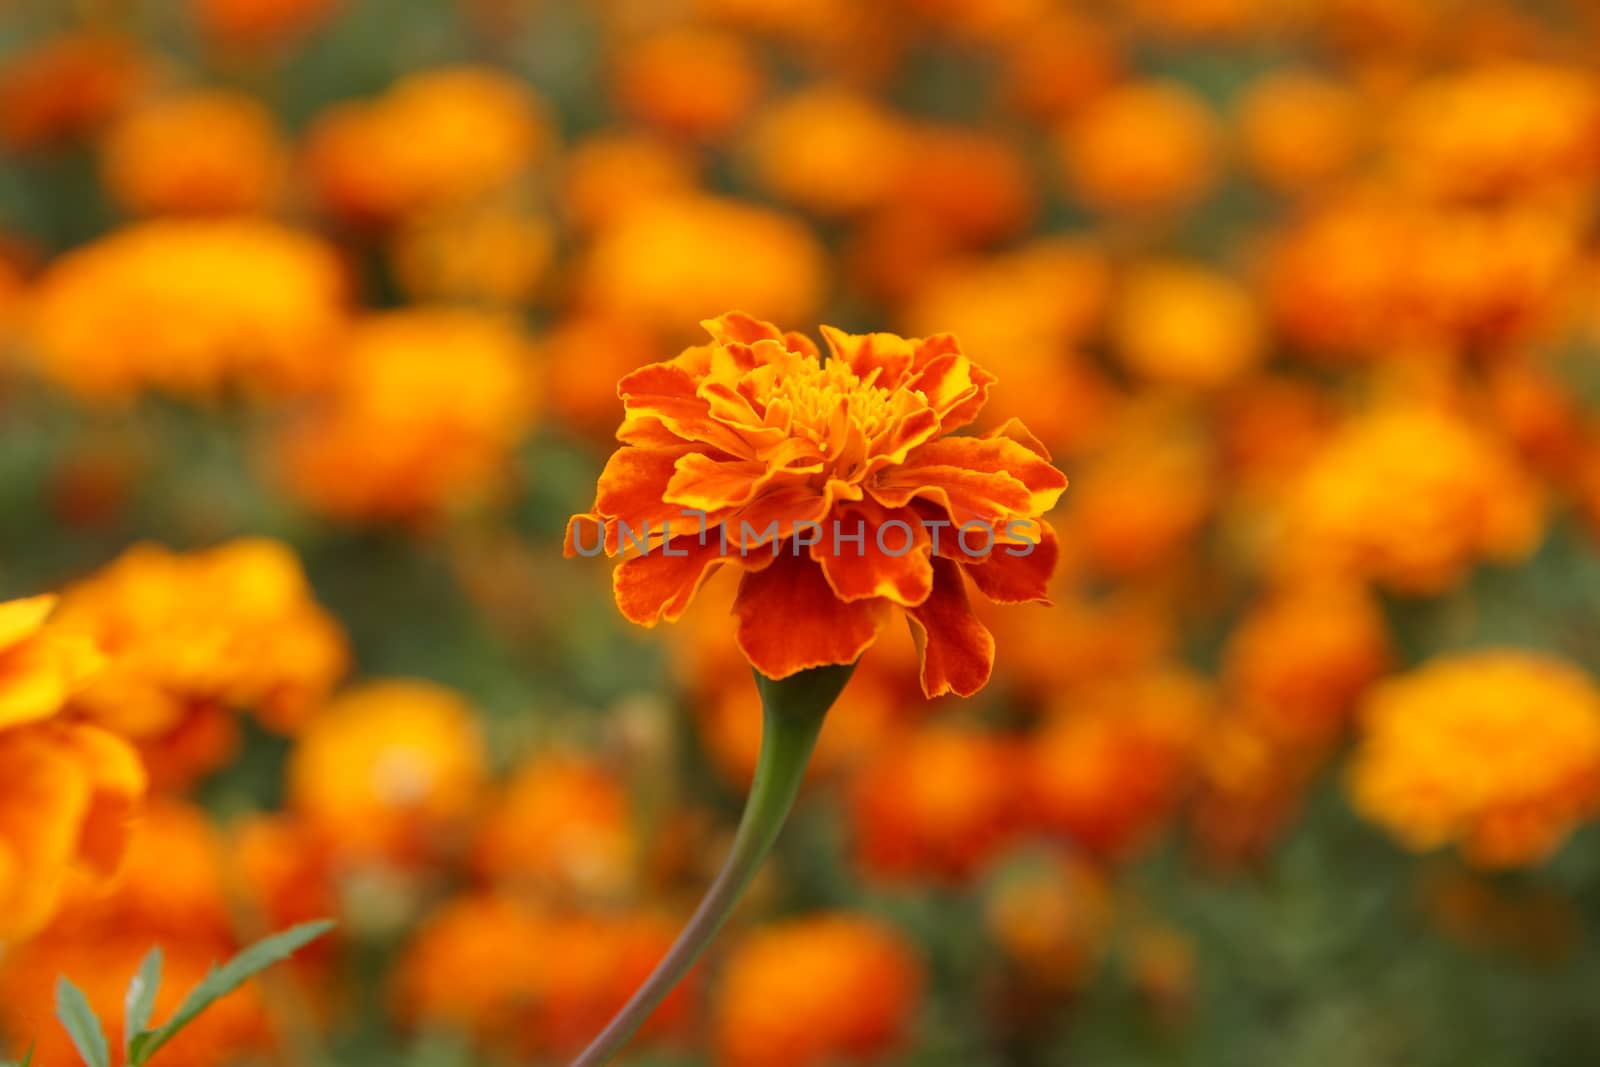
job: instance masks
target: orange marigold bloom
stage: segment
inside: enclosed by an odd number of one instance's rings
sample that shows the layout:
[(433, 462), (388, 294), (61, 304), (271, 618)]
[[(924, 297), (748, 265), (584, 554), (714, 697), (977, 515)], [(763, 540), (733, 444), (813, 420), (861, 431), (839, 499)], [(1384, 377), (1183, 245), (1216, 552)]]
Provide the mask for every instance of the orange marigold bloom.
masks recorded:
[(483, 816), (476, 844), (477, 868), (486, 876), (509, 887), (580, 900), (619, 897), (632, 883), (637, 860), (629, 792), (616, 776), (595, 761), (571, 755), (549, 754), (532, 759), (519, 769)]
[(721, 1067), (817, 1067), (840, 1062), (875, 1061), (889, 1056), (906, 1037), (918, 1007), (924, 981), (922, 964), (901, 934), (870, 920), (842, 913), (789, 920), (754, 930), (732, 948), (722, 974), (714, 1007), (715, 1062)]
[[(451, 901), (425, 924), (409, 948), (400, 968), (398, 1008), (410, 1020), (465, 1032), (485, 1046), (540, 1059), (571, 1056), (622, 1005), (672, 942), (672, 925), (653, 915), (563, 913), (541, 910), (508, 896), (480, 894)], [(682, 1034), (690, 1021), (699, 984), (692, 978), (673, 990), (640, 1031), (646, 1040)]]
[(271, 210), (281, 197), (287, 172), (287, 155), (270, 111), (250, 96), (226, 91), (199, 91), (162, 99), (132, 112), (110, 130), (102, 147), (102, 175), (108, 191), (130, 211), (141, 214), (228, 214)]
[(1113, 343), (1124, 365), (1154, 383), (1204, 389), (1228, 384), (1246, 375), (1264, 358), (1266, 338), (1262, 317), (1249, 290), (1239, 282), (1199, 266), (1178, 262), (1147, 262), (1136, 267), (1125, 276), (1110, 326)]
[(1377, 687), (1361, 709), (1361, 740), (1349, 772), (1349, 788), (1355, 808), (1417, 851), (1459, 843), (1470, 860), (1487, 866), (1504, 867), (1538, 863), (1556, 850), (1573, 827), (1593, 814), (1600, 797), (1600, 689), (1579, 669), (1552, 656), (1512, 650), (1490, 650), (1444, 657)]
[(43, 373), (80, 396), (108, 400), (125, 399), (146, 387), (202, 397), (232, 385), (269, 392), (303, 388), (322, 375), (329, 347), (345, 322), (347, 289), (345, 273), (332, 248), (316, 238), (262, 220), (173, 220), (146, 222), (126, 227), (58, 258), (38, 281), (28, 339)]
[(231, 712), (248, 709), (269, 728), (285, 732), (295, 729), (315, 709), (347, 667), (348, 651), (338, 624), (317, 604), (297, 560), (284, 545), (264, 540), (244, 540), (184, 556), (153, 545), (139, 545), (97, 574), (66, 590), (58, 616), (63, 629), (87, 635), (108, 653), (108, 664), (73, 701), (74, 709), (136, 741), (159, 782), (178, 786), (228, 761), (239, 731)]
[(374, 100), (340, 104), (324, 114), (309, 133), (309, 165), (313, 186), (328, 209), (354, 222), (386, 226), (423, 211), (455, 206), (507, 188), (524, 175), (553, 139), (543, 104), (521, 81), (487, 68), (459, 67), (431, 70), (406, 76)]
[(126, 842), (129, 818), (145, 787), (145, 774), (134, 751), (122, 740), (94, 726), (57, 717), (69, 699), (85, 685), (102, 660), (90, 643), (47, 622), (57, 603), (51, 595), (0, 602), (0, 946), (33, 934), (49, 920), (76, 873), (103, 880), (115, 870)]
[(1420, 407), (1398, 407), (1374, 411), (1349, 422), (1319, 452), (1301, 476), (1286, 505), (1278, 557), (1281, 567), (1294, 574), (1329, 574), (1374, 580), (1399, 592), (1427, 595), (1447, 589), (1482, 558), (1512, 562), (1532, 552), (1542, 532), (1542, 504), (1537, 486), (1502, 442), (1457, 414)]
[(1268, 184), (1283, 191), (1299, 191), (1342, 173), (1354, 159), (1361, 142), (1361, 98), (1343, 84), (1308, 72), (1285, 70), (1269, 74), (1253, 83), (1241, 103), (1237, 119), (1245, 161), (1254, 174)]
[(396, 236), (391, 250), (395, 273), (408, 294), (418, 301), (438, 301), (508, 307), (531, 302), (555, 256), (555, 234), (552, 225), (545, 219), (511, 206), (492, 205), (440, 212), (410, 222)]
[(286, 773), (289, 806), (342, 854), (357, 861), (406, 863), (439, 853), (478, 809), (487, 776), (484, 746), (473, 709), (453, 691), (421, 681), (368, 682), (342, 694), (311, 719), (296, 742)]
[(750, 149), (756, 174), (763, 187), (788, 202), (825, 216), (847, 215), (882, 205), (892, 197), (905, 167), (913, 161), (912, 137), (903, 124), (869, 97), (833, 85), (808, 88), (773, 105), (761, 117), (753, 133)]
[(614, 83), (618, 106), (625, 114), (689, 137), (712, 140), (728, 133), (742, 120), (762, 91), (764, 77), (755, 57), (742, 36), (692, 25), (663, 31), (634, 43), (623, 45), (615, 62)]
[(1130, 83), (1105, 93), (1088, 104), (1061, 133), (1060, 147), (1074, 193), (1090, 208), (1115, 212), (1135, 212), (1179, 207), (1195, 201), (1208, 192), (1219, 174), (1220, 136), (1215, 117), (1190, 90), (1169, 82)]
[(751, 204), (704, 196), (658, 199), (629, 211), (597, 237), (581, 270), (580, 290), (587, 308), (635, 320), (676, 338), (685, 322), (716, 314), (720, 308), (747, 307), (755, 314), (778, 320), (809, 317), (824, 294), (826, 260), (824, 250), (809, 228), (790, 217)]
[(488, 313), (440, 308), (414, 308), (369, 316), (355, 324), (346, 337), (331, 389), (283, 427), (275, 442), (274, 460), (291, 490), (319, 512), (350, 520), (411, 520), (429, 518), (492, 497), (503, 484), (513, 451), (533, 421), (534, 395), (528, 344), (513, 320)]
[[(1053, 532), (1041, 520), (1067, 486), (1041, 445), (1014, 420), (984, 437), (950, 436), (978, 416), (993, 378), (965, 357), (951, 335), (909, 340), (886, 334), (852, 336), (824, 326), (831, 357), (825, 363), (810, 340), (735, 312), (705, 323), (713, 341), (624, 377), (618, 388), (627, 412), (617, 436), (623, 443), (602, 472), (594, 508), (569, 523), (566, 551), (625, 556), (613, 575), (616, 601), (625, 618), (645, 626), (680, 617), (705, 579), (726, 562), (743, 571), (734, 609), (739, 646), (756, 669), (774, 679), (822, 665), (852, 663), (872, 644), (896, 608), (907, 614), (922, 642), (922, 685), (927, 696), (975, 693), (993, 669), (994, 642), (967, 602), (968, 581), (999, 603), (1042, 601), (1058, 552)], [(704, 512), (703, 536), (683, 509)], [(805, 551), (807, 525), (821, 531)], [(625, 544), (629, 531), (649, 541)]]
[(886, 747), (858, 771), (852, 784), (850, 819), (857, 860), (869, 873), (889, 878), (931, 878), (958, 881), (974, 876), (1012, 840), (1020, 828), (1021, 791), (1018, 787), (1018, 758), (1013, 746), (1004, 739), (955, 727), (928, 727)]
[(130, 102), (146, 78), (146, 63), (133, 42), (119, 35), (96, 31), (60, 35), (14, 55), (0, 69), (0, 139), (19, 150), (46, 147), (88, 135), (110, 120)]
[(339, 7), (339, 0), (191, 0), (197, 20), (205, 33), (229, 45), (253, 47), (275, 45), (305, 34), (331, 17)]
[(1029, 798), (1041, 826), (1066, 835), (1097, 853), (1120, 859), (1144, 844), (1174, 811), (1190, 786), (1214, 708), (1214, 695), (1201, 680), (1172, 668), (1122, 680), (1098, 683), (1069, 698), (1064, 698), (1030, 743), (1027, 768)]
[(610, 226), (634, 208), (665, 198), (695, 193), (698, 182), (699, 164), (694, 154), (684, 146), (639, 133), (602, 133), (587, 137), (572, 146), (563, 161), (562, 200), (566, 217), (581, 230), (590, 231)]
[(1232, 697), (1264, 726), (1289, 742), (1326, 740), (1338, 731), (1364, 690), (1384, 672), (1389, 660), (1389, 644), (1383, 615), (1373, 595), (1357, 584), (1314, 580), (1271, 593), (1253, 608), (1230, 636), (1224, 651), (1224, 675)]
[[(158, 943), (164, 952), (164, 976), (155, 1006), (155, 1019), (168, 1019), (183, 996), (214, 964), (240, 948), (232, 933), (222, 867), (221, 839), (201, 810), (169, 802), (153, 804), (139, 818), (124, 870), (111, 888), (76, 894), (54, 922), (35, 939), (8, 949), (0, 965), (0, 1030), (25, 1046), (36, 1040), (34, 1062), (44, 1067), (61, 1067), (82, 1062), (54, 1017), (53, 988), (58, 975), (68, 975), (84, 991), (109, 1036), (122, 1033), (126, 989), (142, 958)], [(162, 1050), (160, 1058), (176, 1067), (223, 1067), (271, 1050), (274, 1044), (262, 992), (254, 982), (220, 1000)]]
[[(1113, 907), (1111, 889), (1103, 869), (1086, 857), (1052, 853), (1041, 856), (1029, 855), (1001, 872), (985, 899), (985, 925), (1025, 990), (1057, 995), (1081, 988), (1093, 975), (1112, 931)], [(1017, 997), (1007, 997), (1007, 1007), (1017, 1006)]]

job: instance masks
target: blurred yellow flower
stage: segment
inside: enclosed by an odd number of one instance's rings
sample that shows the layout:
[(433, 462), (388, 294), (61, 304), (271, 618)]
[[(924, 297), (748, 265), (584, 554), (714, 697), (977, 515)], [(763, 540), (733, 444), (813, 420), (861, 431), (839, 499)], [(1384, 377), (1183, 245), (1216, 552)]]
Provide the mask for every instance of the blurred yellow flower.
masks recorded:
[(334, 250), (319, 239), (266, 221), (242, 220), (159, 220), (128, 226), (60, 257), (43, 273), (35, 292), (28, 340), (40, 369), (50, 378), (88, 400), (124, 400), (146, 388), (197, 396), (213, 396), (229, 385), (251, 393), (303, 389), (324, 373), (327, 353), (343, 325), (347, 290), (344, 272)]
[(1125, 366), (1154, 384), (1206, 389), (1235, 382), (1254, 369), (1265, 355), (1266, 335), (1263, 319), (1248, 288), (1229, 277), (1197, 265), (1176, 261), (1145, 261), (1132, 268), (1123, 279), (1109, 327), (1116, 352)]
[(1379, 686), (1362, 707), (1360, 743), (1349, 771), (1349, 789), (1355, 808), (1418, 852), (1458, 843), (1471, 861), (1495, 868), (1539, 863), (1558, 848), (1570, 830), (1593, 813), (1600, 796), (1600, 691), (1584, 672), (1552, 656), (1511, 650), (1489, 650), (1440, 658)]

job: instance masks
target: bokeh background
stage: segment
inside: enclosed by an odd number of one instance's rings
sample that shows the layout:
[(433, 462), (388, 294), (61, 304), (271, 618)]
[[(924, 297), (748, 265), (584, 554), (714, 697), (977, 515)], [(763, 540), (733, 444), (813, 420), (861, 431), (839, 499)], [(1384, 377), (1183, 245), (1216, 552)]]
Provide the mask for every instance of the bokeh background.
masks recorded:
[[(976, 699), (923, 701), (908, 637), (878, 643), (830, 720), (807, 792), (772, 864), (713, 953), (629, 1054), (635, 1067), (821, 1067), (834, 1064), (1575, 1067), (1600, 1060), (1600, 840), (1588, 825), (1600, 792), (1600, 467), (1596, 463), (1596, 179), (1600, 174), (1600, 17), (1583, 0), (596, 0), (0, 0), (0, 595), (63, 592), (58, 618), (116, 653), (70, 710), (135, 742), (152, 781), (122, 872), (108, 884), (69, 887), (50, 921), (0, 950), (0, 1048), (51, 1067), (75, 1062), (49, 1012), (54, 975), (69, 973), (113, 1024), (138, 957), (160, 943), (175, 987), (242, 942), (304, 918), (337, 916), (337, 935), (219, 1007), (164, 1054), (163, 1063), (452, 1066), (563, 1063), (604, 1021), (667, 945), (727, 847), (759, 738), (759, 708), (715, 582), (682, 624), (634, 631), (612, 607), (605, 561), (561, 559), (566, 517), (588, 507), (619, 416), (616, 378), (699, 339), (699, 320), (736, 307), (791, 328), (952, 332), (998, 379), (987, 417), (1027, 421), (1074, 483), (1054, 516), (1065, 550), (1054, 606), (996, 610), (997, 677)], [(0, 836), (43, 821), (46, 801), (24, 796)]]

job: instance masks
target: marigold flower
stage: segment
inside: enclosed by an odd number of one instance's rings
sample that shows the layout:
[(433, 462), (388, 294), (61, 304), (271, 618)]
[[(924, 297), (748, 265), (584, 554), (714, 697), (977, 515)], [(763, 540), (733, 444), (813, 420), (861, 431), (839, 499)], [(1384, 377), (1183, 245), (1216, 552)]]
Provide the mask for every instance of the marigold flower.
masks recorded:
[(339, 0), (191, 0), (198, 23), (208, 35), (226, 44), (245, 47), (260, 47), (280, 44), (309, 32), (332, 16), (339, 6)]
[(719, 982), (714, 1009), (714, 1042), (718, 1067), (817, 1067), (836, 1062), (874, 1061), (887, 1056), (905, 1039), (918, 1007), (924, 981), (922, 964), (900, 934), (868, 919), (841, 913), (787, 920), (754, 930), (731, 949)]
[(1352, 420), (1322, 448), (1303, 473), (1287, 504), (1277, 561), (1289, 573), (1320, 573), (1374, 580), (1397, 591), (1414, 594), (1436, 593), (1450, 587), (1479, 560), (1515, 561), (1534, 549), (1543, 530), (1540, 491), (1499, 440), (1459, 416), (1419, 406), (1377, 410)]
[(850, 815), (856, 861), (870, 874), (888, 878), (931, 878), (958, 882), (974, 875), (1014, 838), (1020, 827), (1022, 792), (1018, 787), (1019, 760), (1013, 746), (1001, 738), (954, 727), (928, 727), (889, 745), (857, 771), (851, 786)]
[[(57, 976), (66, 975), (82, 988), (109, 1034), (121, 1034), (125, 991), (142, 958), (158, 943), (164, 953), (163, 980), (156, 1002), (155, 1019), (169, 1018), (181, 998), (218, 962), (240, 948), (232, 934), (222, 866), (222, 843), (216, 830), (200, 809), (165, 801), (145, 808), (137, 821), (124, 870), (110, 887), (76, 893), (53, 923), (34, 939), (8, 949), (0, 965), (0, 1030), (36, 1041), (35, 1062), (45, 1065), (81, 1063), (64, 1029), (54, 1022), (53, 990)], [(252, 984), (222, 999), (160, 1052), (163, 1060), (177, 1067), (220, 1067), (271, 1049), (273, 1041), (261, 991)]]
[(1066, 835), (1097, 853), (1121, 859), (1142, 845), (1159, 829), (1188, 791), (1214, 709), (1214, 696), (1201, 680), (1171, 668), (1130, 678), (1093, 684), (1074, 696), (1064, 698), (1030, 742), (1026, 775), (1031, 806), (1041, 826)]
[(1131, 83), (1112, 90), (1091, 101), (1064, 129), (1059, 146), (1076, 196), (1092, 209), (1114, 212), (1137, 212), (1180, 207), (1202, 197), (1214, 183), (1219, 168), (1220, 136), (1214, 115), (1187, 89), (1174, 83)]
[[(480, 894), (456, 899), (431, 918), (412, 943), (400, 968), (399, 1009), (416, 1022), (457, 1029), (485, 1045), (523, 1056), (550, 1057), (571, 1055), (623, 1002), (671, 942), (671, 928), (656, 917), (642, 914), (598, 915), (544, 911), (505, 895)], [(661, 1038), (682, 1033), (690, 1020), (698, 983), (690, 981), (672, 991), (644, 1027), (642, 1037)]]
[[(347, 667), (348, 652), (342, 630), (316, 603), (298, 561), (283, 545), (266, 540), (244, 540), (184, 556), (153, 545), (136, 546), (102, 571), (65, 590), (57, 619), (65, 631), (88, 636), (109, 655), (108, 663), (73, 701), (73, 709), (137, 742), (158, 781), (179, 786), (227, 761), (238, 738), (232, 711), (249, 710), (267, 727), (284, 732), (296, 729), (319, 704)], [(196, 747), (197, 730), (213, 738)]]
[[(1066, 480), (1023, 426), (1011, 421), (985, 437), (947, 436), (978, 416), (993, 378), (970, 362), (950, 335), (908, 340), (886, 334), (854, 336), (824, 327), (831, 357), (825, 364), (811, 341), (737, 313), (707, 322), (713, 341), (628, 375), (618, 386), (627, 412), (617, 437), (624, 443), (603, 470), (593, 510), (569, 523), (566, 549), (626, 556), (613, 575), (615, 598), (624, 617), (643, 625), (680, 618), (704, 580), (726, 562), (743, 572), (734, 608), (739, 646), (760, 673), (778, 679), (818, 666), (852, 663), (872, 644), (896, 607), (904, 611), (921, 637), (923, 692), (973, 694), (985, 684), (993, 664), (994, 642), (967, 603), (968, 580), (998, 603), (1043, 600), (1057, 553), (1054, 535), (1041, 518), (1065, 490)], [(624, 527), (638, 533), (655, 524), (653, 551), (626, 550)], [(683, 509), (705, 512), (704, 538)], [(806, 523), (824, 531), (804, 553)], [(863, 533), (859, 549), (835, 535), (856, 533)]]
[(223, 91), (200, 91), (158, 100), (129, 114), (110, 130), (102, 146), (102, 175), (108, 191), (130, 211), (141, 214), (217, 214), (269, 211), (281, 197), (287, 172), (286, 154), (271, 113), (251, 96)]
[(391, 255), (400, 285), (416, 300), (480, 304), (492, 307), (521, 305), (532, 301), (555, 255), (555, 232), (547, 220), (510, 206), (492, 205), (443, 212), (419, 218), (404, 226), (394, 238)]
[(1271, 73), (1252, 83), (1240, 106), (1237, 120), (1245, 160), (1252, 172), (1266, 183), (1285, 192), (1301, 191), (1339, 175), (1353, 161), (1361, 141), (1361, 100), (1353, 91), (1336, 81), (1303, 71), (1287, 70)]
[(583, 231), (596, 231), (612, 225), (633, 209), (658, 200), (690, 195), (697, 191), (700, 167), (694, 154), (684, 146), (641, 133), (602, 133), (584, 139), (573, 145), (563, 160), (562, 203), (566, 218)]
[(0, 139), (18, 149), (38, 149), (81, 138), (97, 130), (128, 105), (146, 78), (146, 62), (131, 39), (107, 32), (86, 31), (61, 35), (13, 55), (0, 71)]
[(620, 896), (632, 883), (637, 859), (628, 790), (612, 773), (594, 761), (574, 756), (550, 754), (534, 758), (520, 768), (482, 818), (475, 848), (477, 869), (500, 885), (533, 890), (543, 895), (590, 900)]
[(744, 39), (736, 34), (695, 26), (668, 29), (622, 47), (615, 61), (615, 94), (620, 110), (645, 122), (695, 139), (712, 140), (729, 132), (743, 119), (763, 89), (763, 74)]
[(616, 421), (616, 381), (633, 370), (661, 360), (671, 349), (657, 343), (653, 331), (640, 324), (608, 314), (580, 314), (557, 323), (538, 339), (539, 359), (551, 417), (567, 428), (599, 443), (610, 442)]
[(1116, 351), (1124, 364), (1154, 383), (1202, 389), (1217, 387), (1239, 379), (1252, 370), (1264, 357), (1266, 337), (1261, 315), (1248, 289), (1237, 281), (1197, 266), (1176, 262), (1147, 262), (1136, 267), (1125, 276), (1109, 328)]
[(333, 250), (316, 238), (261, 220), (158, 220), (126, 227), (58, 258), (38, 281), (28, 341), (43, 373), (75, 393), (96, 400), (123, 400), (146, 388), (200, 396), (213, 395), (229, 384), (267, 393), (304, 388), (322, 374), (328, 349), (344, 322), (347, 287), (344, 272)]
[(274, 460), (291, 490), (319, 512), (350, 520), (417, 520), (492, 497), (504, 481), (513, 451), (534, 419), (530, 348), (514, 321), (493, 314), (440, 308), (413, 308), (367, 316), (348, 331), (332, 388), (282, 428), (274, 444)]
[(823, 86), (804, 89), (764, 111), (753, 132), (750, 147), (754, 168), (762, 186), (786, 201), (826, 217), (848, 215), (882, 205), (893, 195), (903, 171), (914, 160), (912, 136), (902, 123), (868, 97), (840, 87)]
[(1600, 689), (1579, 669), (1551, 656), (1513, 650), (1491, 650), (1442, 657), (1376, 688), (1361, 709), (1361, 737), (1349, 773), (1349, 789), (1355, 808), (1417, 852), (1458, 843), (1471, 861), (1494, 868), (1537, 864), (1555, 851), (1575, 825), (1591, 816), (1600, 797)]
[(485, 754), (474, 711), (453, 691), (421, 681), (367, 682), (340, 695), (309, 721), (296, 742), (286, 773), (289, 806), (342, 854), (358, 861), (404, 864), (436, 854), (478, 809), (486, 779)]
[(131, 812), (144, 793), (145, 775), (136, 755), (124, 741), (97, 727), (59, 717), (66, 703), (87, 683), (102, 661), (90, 643), (48, 622), (57, 600), (51, 596), (0, 602), (0, 946), (35, 933), (51, 918), (75, 874), (101, 881), (114, 872), (125, 846)]
[(1105, 950), (1113, 918), (1112, 890), (1102, 869), (1087, 859), (1052, 853), (1042, 857), (1031, 855), (1002, 871), (984, 901), (985, 926), (1025, 991), (1057, 996), (1078, 989), (1091, 978)]
[(552, 138), (542, 102), (518, 80), (487, 68), (454, 66), (405, 76), (376, 99), (338, 105), (322, 115), (309, 134), (308, 161), (312, 182), (323, 203), (331, 211), (354, 222), (384, 227), (424, 211), (456, 206), (508, 188), (539, 158)]
[(792, 218), (752, 205), (719, 198), (695, 196), (654, 201), (628, 212), (597, 237), (584, 262), (579, 285), (586, 307), (644, 323), (671, 337), (678, 335), (684, 321), (712, 315), (729, 306), (751, 308), (755, 314), (778, 320), (808, 317), (821, 300), (825, 277), (824, 251), (811, 231)]

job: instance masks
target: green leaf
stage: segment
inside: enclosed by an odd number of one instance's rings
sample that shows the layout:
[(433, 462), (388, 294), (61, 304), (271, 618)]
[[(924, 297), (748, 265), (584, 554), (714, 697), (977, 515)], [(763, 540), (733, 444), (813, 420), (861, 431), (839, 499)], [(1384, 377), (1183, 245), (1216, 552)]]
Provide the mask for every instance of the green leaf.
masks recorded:
[(134, 1039), (146, 1030), (149, 1024), (161, 978), (163, 958), (161, 949), (157, 946), (147, 954), (129, 985), (125, 998), (125, 1016), (124, 1031), (125, 1053), (131, 1058)]
[(209, 1006), (238, 988), (247, 980), (328, 932), (334, 925), (332, 921), (322, 920), (300, 925), (266, 939), (246, 949), (219, 968), (213, 967), (202, 982), (192, 990), (167, 1022), (154, 1030), (146, 1030), (136, 1035), (129, 1044), (128, 1057), (130, 1067), (139, 1067)]
[(84, 1062), (90, 1067), (109, 1067), (109, 1047), (100, 1022), (82, 991), (63, 975), (58, 980), (56, 991), (56, 1003), (57, 1017), (68, 1033)]

